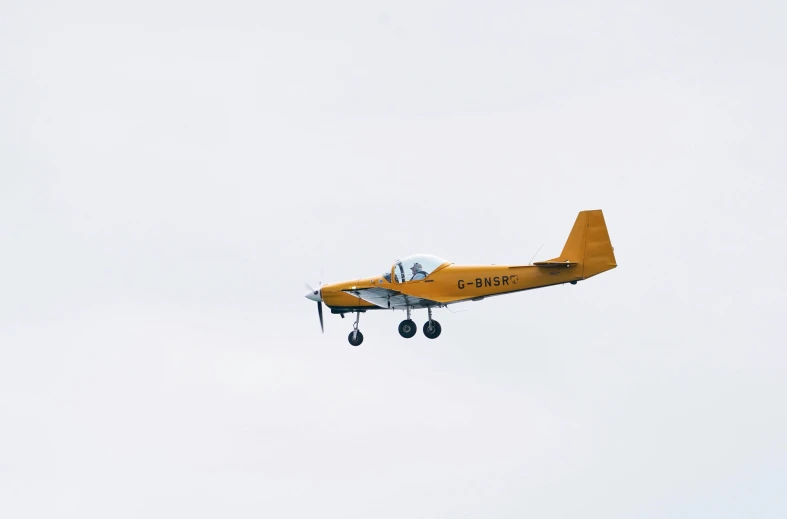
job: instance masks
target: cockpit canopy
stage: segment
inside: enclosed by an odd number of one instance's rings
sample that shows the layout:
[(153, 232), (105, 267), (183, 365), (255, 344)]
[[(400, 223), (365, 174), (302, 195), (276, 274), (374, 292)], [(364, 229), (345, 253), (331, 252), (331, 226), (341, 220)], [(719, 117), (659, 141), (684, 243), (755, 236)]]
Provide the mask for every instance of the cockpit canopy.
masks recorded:
[[(393, 266), (394, 274), (394, 283), (400, 283), (404, 281), (410, 281), (423, 279), (427, 277), (440, 266), (448, 262), (446, 260), (436, 256), (427, 254), (415, 254), (396, 261)], [(389, 271), (382, 276), (389, 282), (391, 282), (391, 275)]]

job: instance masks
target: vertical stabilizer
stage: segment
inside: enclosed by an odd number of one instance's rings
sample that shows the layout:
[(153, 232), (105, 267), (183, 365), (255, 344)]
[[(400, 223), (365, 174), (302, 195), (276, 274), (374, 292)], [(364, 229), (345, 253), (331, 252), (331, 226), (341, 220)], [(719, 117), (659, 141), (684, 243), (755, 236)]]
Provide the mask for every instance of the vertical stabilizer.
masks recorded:
[(601, 210), (590, 210), (579, 213), (560, 256), (548, 261), (575, 262), (580, 264), (578, 274), (583, 280), (616, 267), (616, 261), (603, 214)]

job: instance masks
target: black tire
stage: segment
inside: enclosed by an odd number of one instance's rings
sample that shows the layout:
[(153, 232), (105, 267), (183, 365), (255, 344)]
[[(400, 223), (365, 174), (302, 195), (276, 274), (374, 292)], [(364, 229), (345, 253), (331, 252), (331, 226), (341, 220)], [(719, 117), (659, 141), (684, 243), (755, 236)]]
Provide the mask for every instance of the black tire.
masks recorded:
[(357, 336), (354, 340), (353, 336), (355, 333), (355, 331), (351, 332), (350, 333), (348, 337), (349, 343), (353, 346), (359, 346), (363, 341), (363, 334), (362, 334), (359, 329), (357, 332)]
[(428, 321), (424, 324), (423, 331), (424, 335), (428, 338), (433, 339), (437, 338), (441, 333), (441, 327), (440, 323), (435, 320), (430, 321), (432, 325), (430, 328), (430, 322)]
[(405, 338), (412, 338), (415, 334), (417, 330), (416, 324), (412, 320), (408, 319), (401, 322), (398, 329), (401, 336)]

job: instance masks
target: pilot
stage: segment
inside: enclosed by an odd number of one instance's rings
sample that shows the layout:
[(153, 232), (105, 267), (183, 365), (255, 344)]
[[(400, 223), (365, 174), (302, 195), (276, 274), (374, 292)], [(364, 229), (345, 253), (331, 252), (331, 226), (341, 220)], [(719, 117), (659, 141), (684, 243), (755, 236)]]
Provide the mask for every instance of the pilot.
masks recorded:
[(424, 279), (428, 275), (423, 269), (421, 264), (416, 262), (411, 268), (412, 274), (411, 281), (414, 280)]

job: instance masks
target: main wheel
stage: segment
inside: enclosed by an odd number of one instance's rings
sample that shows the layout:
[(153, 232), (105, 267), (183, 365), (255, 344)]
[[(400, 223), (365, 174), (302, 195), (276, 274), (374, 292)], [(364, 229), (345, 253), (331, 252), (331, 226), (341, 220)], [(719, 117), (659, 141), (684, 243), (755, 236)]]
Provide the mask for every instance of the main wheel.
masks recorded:
[(417, 327), (413, 321), (408, 319), (401, 322), (398, 329), (401, 336), (405, 338), (410, 338), (414, 336), (417, 330)]
[(424, 324), (423, 331), (424, 335), (428, 338), (433, 339), (437, 338), (441, 332), (441, 327), (440, 323), (435, 320), (431, 320), (431, 327), (429, 320)]
[(363, 341), (363, 335), (360, 330), (357, 330), (357, 336), (354, 340), (353, 336), (355, 333), (355, 331), (351, 332), (350, 333), (348, 337), (349, 343), (354, 346), (359, 346)]

